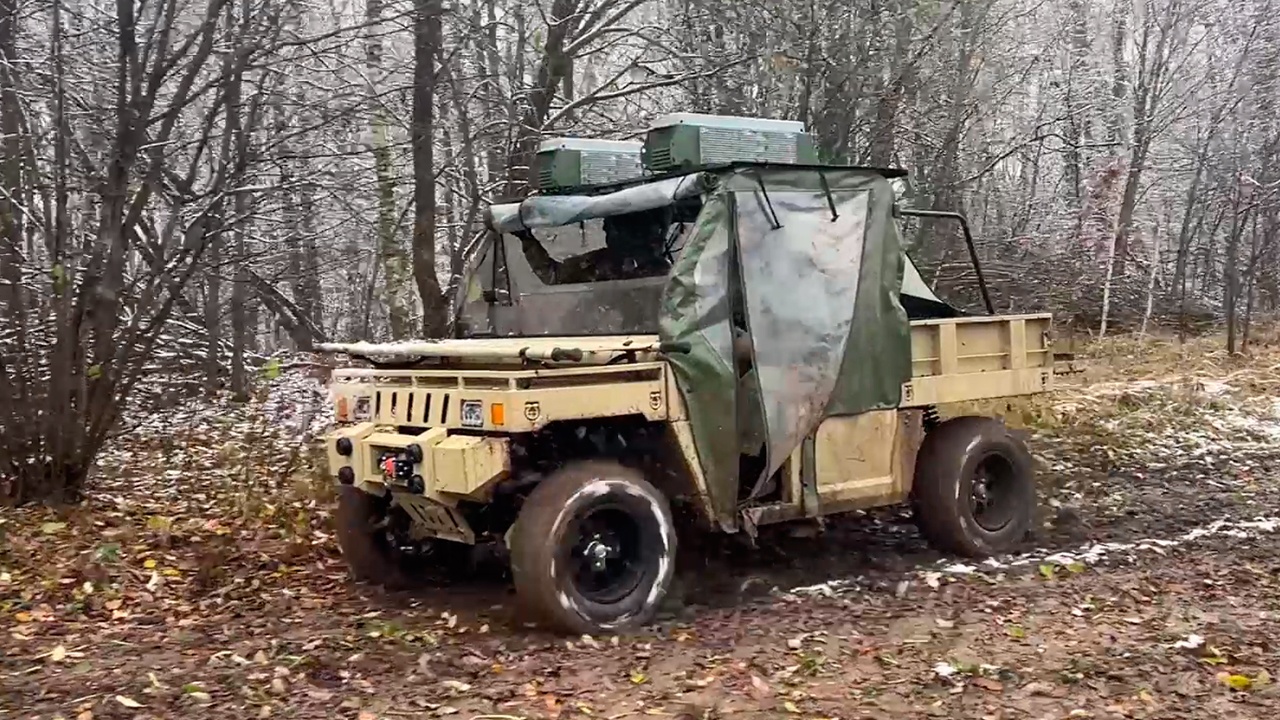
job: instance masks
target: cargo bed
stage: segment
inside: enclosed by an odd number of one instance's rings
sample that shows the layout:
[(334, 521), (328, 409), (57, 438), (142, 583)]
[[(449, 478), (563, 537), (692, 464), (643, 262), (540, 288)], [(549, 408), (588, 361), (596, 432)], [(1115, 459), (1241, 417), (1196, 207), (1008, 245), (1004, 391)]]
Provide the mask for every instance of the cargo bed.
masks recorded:
[(903, 385), (902, 407), (914, 407), (1040, 393), (1051, 389), (1053, 380), (1053, 356), (1050, 332), (1052, 315), (1044, 314), (969, 317), (916, 321), (911, 322), (912, 380)]

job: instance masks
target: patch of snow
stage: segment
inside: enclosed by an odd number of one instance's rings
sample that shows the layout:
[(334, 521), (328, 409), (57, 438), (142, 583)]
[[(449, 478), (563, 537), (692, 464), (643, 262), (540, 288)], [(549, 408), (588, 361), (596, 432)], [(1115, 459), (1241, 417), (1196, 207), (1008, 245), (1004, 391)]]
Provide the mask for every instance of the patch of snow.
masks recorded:
[[(1061, 551), (1049, 553), (1027, 553), (987, 559), (979, 566), (943, 561), (936, 563), (933, 568), (918, 571), (914, 574), (934, 590), (940, 587), (941, 574), (960, 576), (982, 574), (990, 570), (1002, 570), (1046, 563), (1064, 566), (1074, 564), (1095, 565), (1112, 556), (1126, 553), (1130, 558), (1143, 551), (1164, 555), (1167, 549), (1214, 537), (1228, 537), (1234, 540), (1257, 540), (1263, 535), (1277, 532), (1280, 528), (1280, 517), (1263, 517), (1245, 521), (1219, 520), (1188, 531), (1174, 538), (1152, 538), (1129, 542), (1086, 543), (1073, 551)], [(857, 579), (835, 579), (821, 584), (792, 588), (783, 594), (806, 595), (820, 594), (830, 597), (857, 587)]]
[(1196, 649), (1200, 647), (1204, 644), (1204, 638), (1197, 634), (1191, 634), (1185, 639), (1173, 643), (1173, 648), (1184, 649)]

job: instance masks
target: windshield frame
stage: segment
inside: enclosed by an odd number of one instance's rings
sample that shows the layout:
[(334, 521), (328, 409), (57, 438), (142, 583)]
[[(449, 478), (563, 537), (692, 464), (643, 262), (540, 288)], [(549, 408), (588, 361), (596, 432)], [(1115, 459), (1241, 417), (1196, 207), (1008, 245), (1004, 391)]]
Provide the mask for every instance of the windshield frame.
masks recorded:
[[(468, 266), (456, 300), (455, 337), (504, 336), (656, 334), (661, 298), (690, 233), (696, 226), (702, 211), (702, 197), (693, 195), (661, 207), (609, 215), (599, 218), (609, 224), (609, 233), (629, 234), (625, 216), (636, 216), (635, 234), (624, 244), (612, 248), (613, 260), (624, 263), (636, 252), (639, 264), (604, 277), (570, 278), (560, 281), (540, 275), (529, 253), (538, 252), (549, 254), (537, 228), (502, 233), (490, 227)], [(560, 256), (563, 261), (575, 260), (605, 248), (598, 248), (576, 256)], [(651, 248), (646, 244), (647, 228), (655, 228), (651, 238), (659, 244)], [(554, 228), (570, 228), (597, 218), (587, 218)], [(579, 264), (594, 273), (589, 258)], [(580, 315), (582, 323), (576, 326), (569, 319)], [(534, 308), (544, 306), (542, 318)]]

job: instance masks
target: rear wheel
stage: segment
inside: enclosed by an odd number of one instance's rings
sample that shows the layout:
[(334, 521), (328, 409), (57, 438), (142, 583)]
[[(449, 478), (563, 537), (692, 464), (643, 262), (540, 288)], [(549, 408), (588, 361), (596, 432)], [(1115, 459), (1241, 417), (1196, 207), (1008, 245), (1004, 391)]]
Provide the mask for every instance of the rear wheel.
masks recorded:
[(982, 557), (1010, 551), (1023, 541), (1033, 521), (1036, 499), (1033, 461), (1024, 444), (1010, 433), (1004, 424), (991, 418), (962, 417), (946, 421), (927, 434), (917, 457), (912, 493), (912, 503), (917, 524), (925, 538), (937, 549), (968, 557)]
[(526, 499), (511, 534), (512, 571), (518, 596), (524, 609), (536, 619), (556, 629), (577, 633), (617, 632), (641, 626), (653, 619), (672, 582), (677, 539), (668, 500), (636, 471), (610, 461), (583, 461), (568, 465), (543, 480)]
[(338, 544), (353, 578), (397, 590), (415, 587), (434, 579), (447, 579), (467, 570), (473, 546), (442, 540), (407, 541), (402, 517), (397, 517), (398, 510), (386, 499), (375, 496), (352, 486), (344, 485), (339, 488), (338, 506), (335, 515), (335, 527)]

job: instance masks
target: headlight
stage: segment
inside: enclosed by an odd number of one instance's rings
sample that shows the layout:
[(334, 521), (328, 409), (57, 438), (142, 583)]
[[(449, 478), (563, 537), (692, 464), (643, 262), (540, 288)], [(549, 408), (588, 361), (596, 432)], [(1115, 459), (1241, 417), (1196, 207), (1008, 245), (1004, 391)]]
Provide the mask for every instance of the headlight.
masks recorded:
[(371, 420), (373, 415), (372, 408), (372, 397), (367, 395), (362, 396), (355, 396), (353, 406), (352, 419), (357, 422), (362, 422)]
[(461, 407), (461, 426), (469, 428), (480, 428), (484, 426), (483, 403), (480, 401), (470, 400), (472, 401), (463, 401)]

